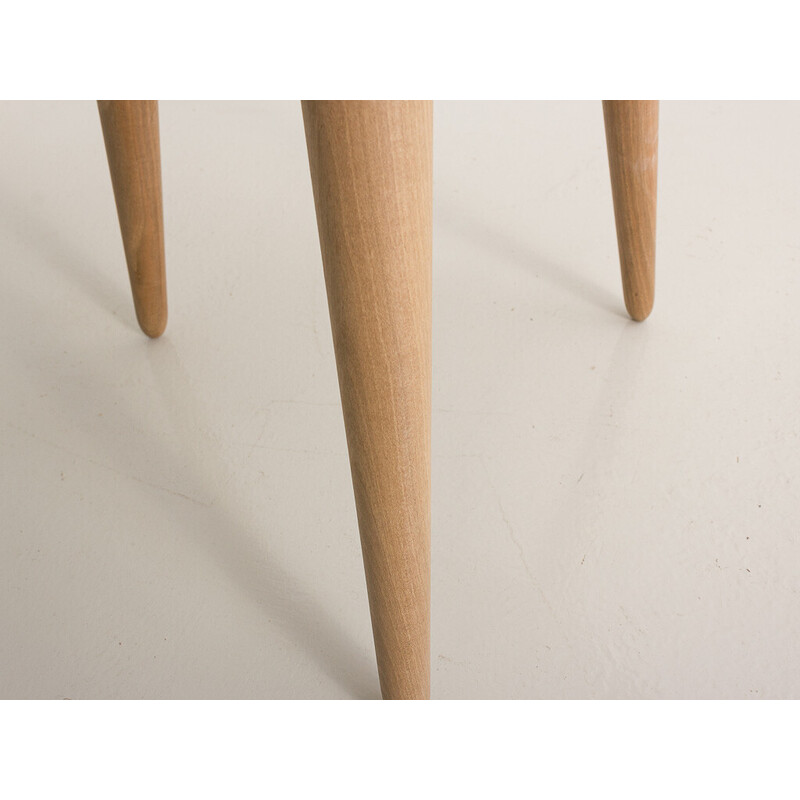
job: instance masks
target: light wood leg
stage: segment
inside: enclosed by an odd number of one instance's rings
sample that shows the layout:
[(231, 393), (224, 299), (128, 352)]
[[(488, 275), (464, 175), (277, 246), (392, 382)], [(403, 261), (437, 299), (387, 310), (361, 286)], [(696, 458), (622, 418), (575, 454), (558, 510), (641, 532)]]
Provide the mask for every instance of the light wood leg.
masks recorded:
[(604, 101), (603, 106), (625, 305), (633, 320), (642, 321), (650, 314), (654, 300), (658, 127), (659, 101)]
[(158, 111), (157, 101), (97, 101), (99, 110), (137, 318), (141, 329), (150, 337), (159, 337), (167, 326), (167, 308)]
[(430, 692), (430, 450), (431, 378), (432, 145), (432, 104), (428, 102), (304, 101), (303, 112), (319, 232), (381, 688), (384, 699), (428, 699)]

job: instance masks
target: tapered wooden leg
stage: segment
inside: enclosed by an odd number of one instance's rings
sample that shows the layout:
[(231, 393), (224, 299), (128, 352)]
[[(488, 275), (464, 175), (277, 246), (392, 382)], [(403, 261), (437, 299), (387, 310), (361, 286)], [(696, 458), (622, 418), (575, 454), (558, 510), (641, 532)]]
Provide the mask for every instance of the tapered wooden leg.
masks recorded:
[(137, 318), (141, 329), (150, 337), (159, 337), (166, 327), (167, 309), (158, 111), (157, 101), (98, 101), (99, 110)]
[(326, 283), (381, 688), (384, 699), (428, 699), (430, 690), (430, 471), (432, 191), (432, 103), (425, 102), (304, 101), (303, 112)]
[(604, 101), (603, 106), (625, 305), (633, 320), (642, 321), (650, 314), (654, 300), (658, 127), (659, 101)]

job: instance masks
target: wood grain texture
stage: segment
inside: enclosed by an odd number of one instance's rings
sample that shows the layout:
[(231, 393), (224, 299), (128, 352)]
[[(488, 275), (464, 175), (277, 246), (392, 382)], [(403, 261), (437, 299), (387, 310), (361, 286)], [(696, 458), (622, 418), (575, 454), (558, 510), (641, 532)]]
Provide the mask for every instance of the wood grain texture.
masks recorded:
[(303, 112), (324, 269), (382, 695), (387, 699), (427, 699), (430, 694), (430, 471), (432, 194), (432, 104), (428, 102), (338, 101), (304, 101)]
[(603, 106), (610, 171), (625, 304), (633, 320), (642, 321), (650, 314), (654, 303), (655, 273), (658, 123), (659, 101), (638, 101), (604, 101)]
[(141, 329), (150, 337), (159, 337), (165, 329), (167, 321), (167, 307), (158, 108), (157, 101), (98, 101), (98, 105), (137, 318)]

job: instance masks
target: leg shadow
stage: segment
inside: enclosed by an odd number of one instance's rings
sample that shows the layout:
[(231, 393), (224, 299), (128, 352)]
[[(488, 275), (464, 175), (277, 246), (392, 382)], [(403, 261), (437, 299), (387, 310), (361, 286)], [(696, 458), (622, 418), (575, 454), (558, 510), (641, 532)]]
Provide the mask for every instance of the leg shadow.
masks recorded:
[(446, 207), (437, 207), (435, 213), (435, 223), (444, 227), (460, 238), (487, 252), (495, 254), (501, 253), (505, 259), (512, 260), (521, 268), (532, 272), (550, 284), (588, 303), (620, 317), (627, 318), (621, 299), (621, 289), (618, 296), (566, 266), (547, 260), (533, 250), (525, 240), (518, 235), (490, 226), (479, 216), (473, 215), (461, 208), (455, 208), (449, 200)]

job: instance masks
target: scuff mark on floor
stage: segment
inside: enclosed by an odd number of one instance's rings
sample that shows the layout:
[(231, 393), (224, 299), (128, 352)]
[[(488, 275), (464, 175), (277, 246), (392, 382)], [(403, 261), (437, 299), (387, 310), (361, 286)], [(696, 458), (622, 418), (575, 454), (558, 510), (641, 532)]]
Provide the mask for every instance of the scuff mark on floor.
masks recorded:
[(482, 466), (489, 485), (493, 492), (510, 540), (518, 551), (520, 560), (532, 586), (536, 589), (543, 602), (556, 620), (558, 619), (555, 610), (542, 589), (537, 582), (531, 570), (526, 557), (524, 549), (516, 534), (513, 526), (509, 520), (497, 490), (491, 478), (488, 467), (483, 457), (478, 457)]

